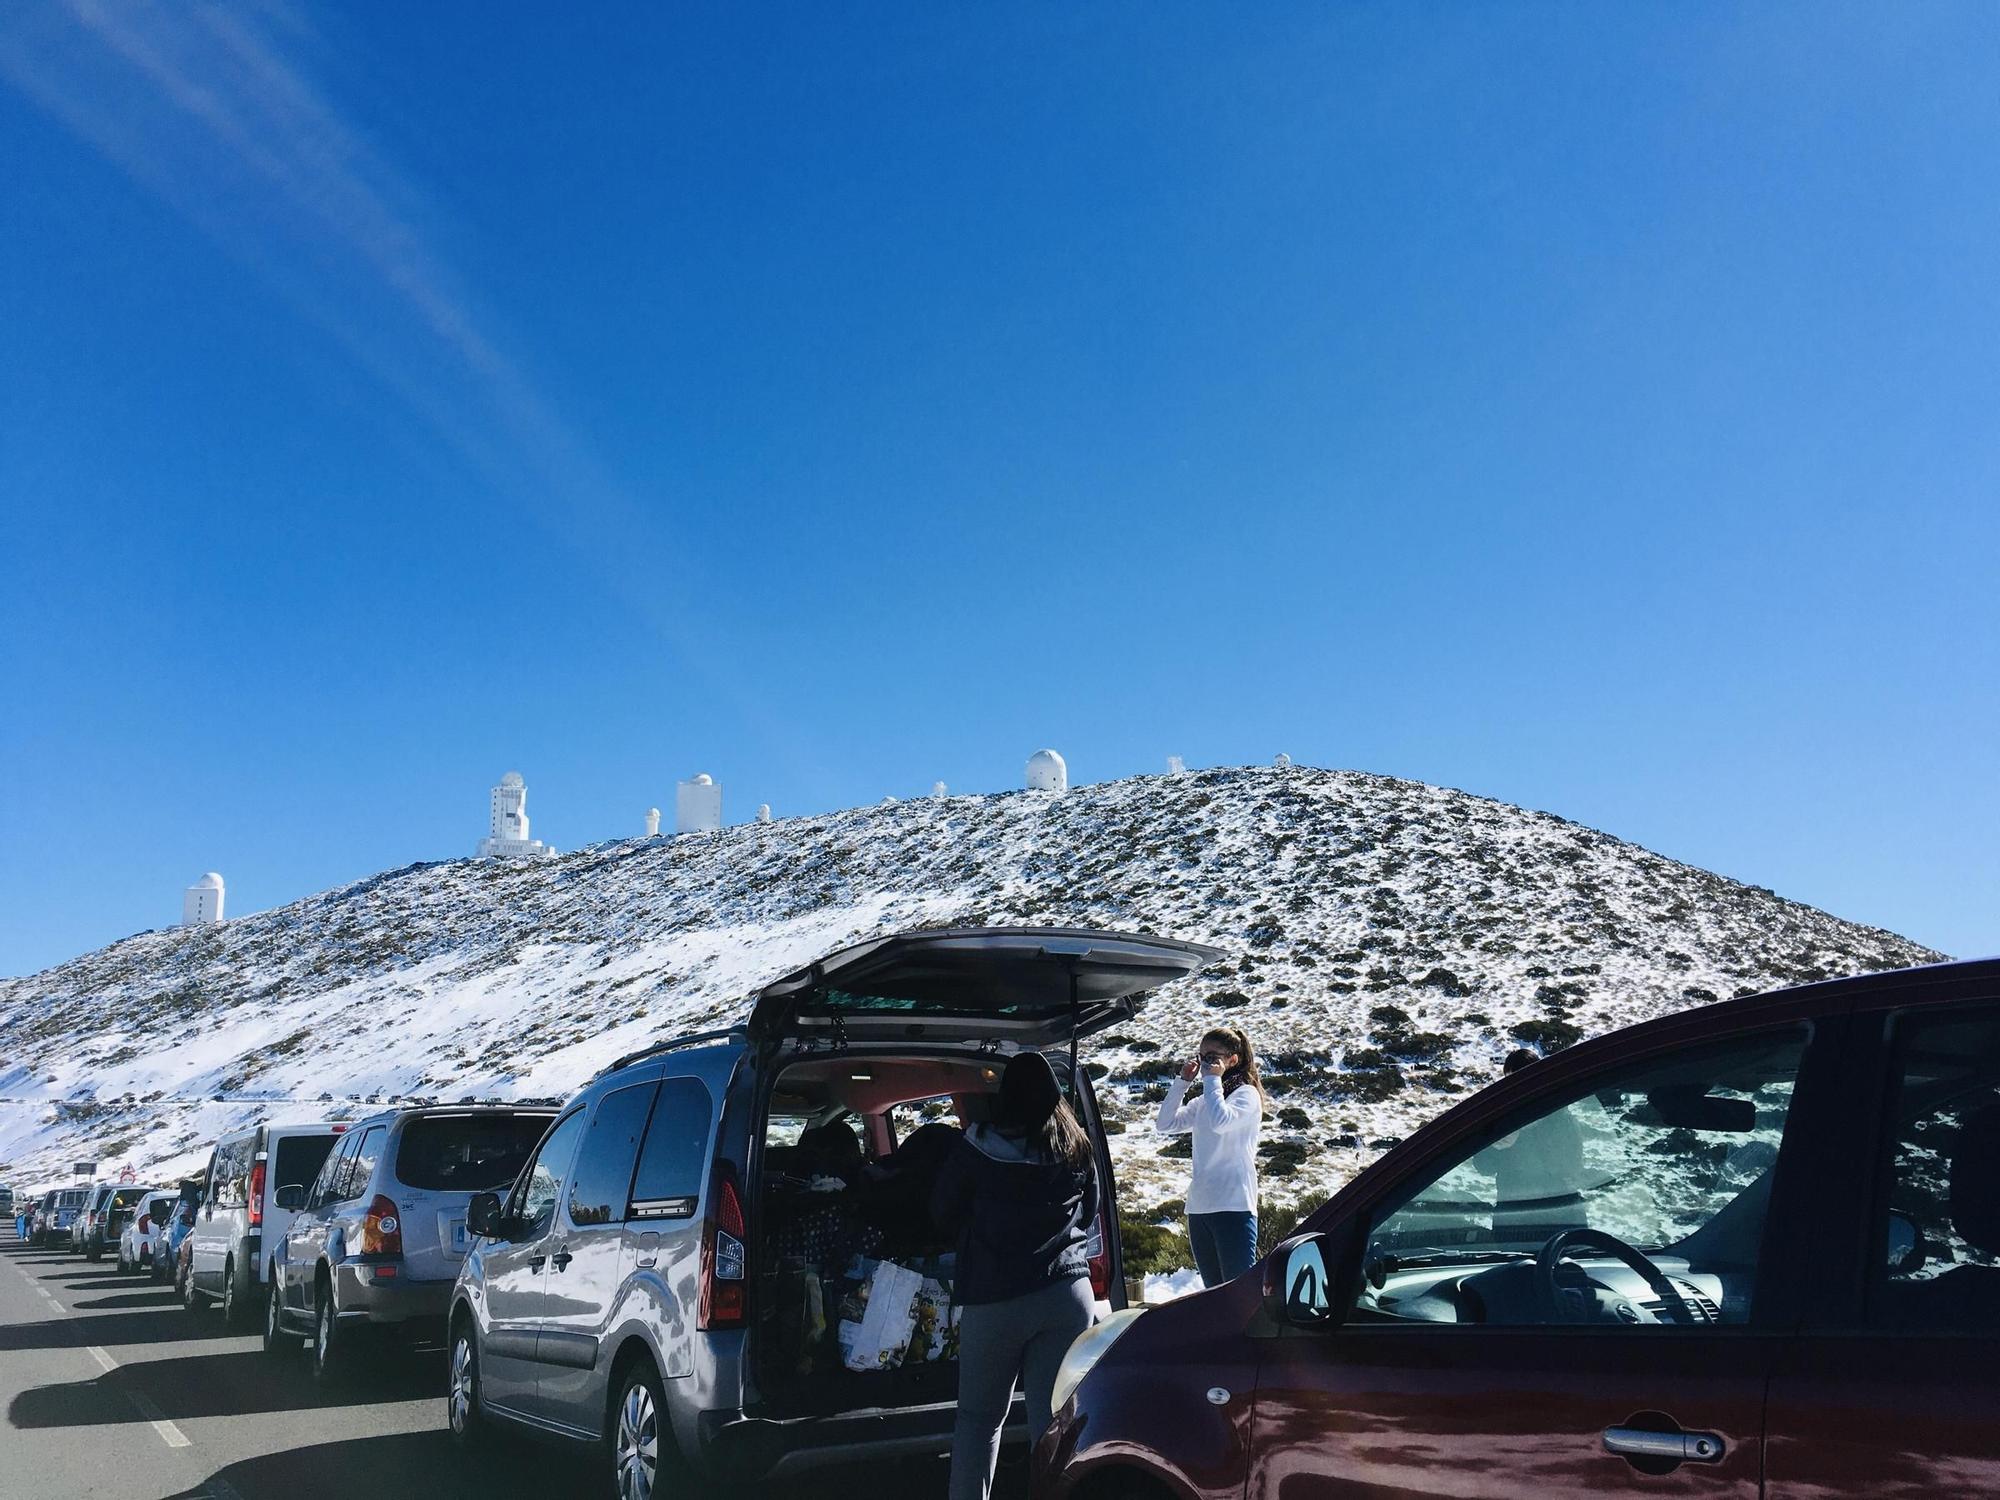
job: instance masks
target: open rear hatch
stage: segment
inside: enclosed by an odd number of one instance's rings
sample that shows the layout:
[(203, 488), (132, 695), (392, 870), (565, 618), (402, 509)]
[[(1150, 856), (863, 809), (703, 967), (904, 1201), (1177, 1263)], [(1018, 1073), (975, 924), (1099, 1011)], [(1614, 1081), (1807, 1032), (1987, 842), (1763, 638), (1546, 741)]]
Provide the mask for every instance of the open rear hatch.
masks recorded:
[(759, 992), (748, 1020), (750, 1035), (761, 1044), (812, 1036), (859, 1041), (1007, 1041), (1024, 1048), (1045, 1048), (1072, 1042), (1135, 1014), (1148, 991), (1194, 972), (1222, 956), (1217, 948), (1147, 935), (1081, 929), (993, 927), (933, 930), (888, 936), (849, 947), (769, 984)]

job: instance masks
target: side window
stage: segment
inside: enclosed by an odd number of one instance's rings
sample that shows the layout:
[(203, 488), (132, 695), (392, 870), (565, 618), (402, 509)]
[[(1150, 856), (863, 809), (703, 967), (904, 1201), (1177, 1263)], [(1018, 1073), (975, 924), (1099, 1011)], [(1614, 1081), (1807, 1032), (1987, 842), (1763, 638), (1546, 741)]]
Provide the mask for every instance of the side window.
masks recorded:
[(1990, 1012), (1899, 1020), (1894, 1034), (1891, 1125), (1885, 1145), (1886, 1194), (1877, 1212), (1877, 1251), (1869, 1295), (1870, 1321), (1898, 1329), (2000, 1334), (2000, 1014)]
[(358, 1140), (351, 1135), (342, 1135), (323, 1166), (308, 1201), (311, 1206), (316, 1207), (338, 1201), (339, 1185), (344, 1179), (345, 1165)]
[(708, 1089), (696, 1079), (670, 1078), (662, 1081), (632, 1187), (631, 1218), (692, 1218), (707, 1175), (712, 1102)]
[(345, 1165), (340, 1191), (340, 1200), (345, 1201), (362, 1197), (373, 1179), (374, 1171), (386, 1133), (385, 1128), (379, 1125), (370, 1127), (363, 1132)]
[(219, 1149), (212, 1153), (205, 1174), (204, 1184), (201, 1195), (201, 1202), (206, 1205), (215, 1203), (218, 1177), (217, 1169), (220, 1154)]
[(1494, 1326), (1581, 1324), (1614, 1327), (1739, 1324), (1748, 1320), (1768, 1198), (1807, 1033), (1796, 1029), (1673, 1054), (1537, 1102), (1487, 1134), (1476, 1149), (1402, 1195), (1371, 1224), (1356, 1319)]
[(568, 1197), (568, 1219), (578, 1228), (624, 1221), (637, 1155), (657, 1088), (650, 1083), (610, 1092), (599, 1101), (577, 1155)]
[(563, 1177), (576, 1148), (584, 1117), (581, 1111), (574, 1111), (559, 1122), (546, 1137), (521, 1182), (515, 1216), (520, 1226), (516, 1237), (530, 1238), (546, 1231), (553, 1219), (554, 1208), (560, 1196)]

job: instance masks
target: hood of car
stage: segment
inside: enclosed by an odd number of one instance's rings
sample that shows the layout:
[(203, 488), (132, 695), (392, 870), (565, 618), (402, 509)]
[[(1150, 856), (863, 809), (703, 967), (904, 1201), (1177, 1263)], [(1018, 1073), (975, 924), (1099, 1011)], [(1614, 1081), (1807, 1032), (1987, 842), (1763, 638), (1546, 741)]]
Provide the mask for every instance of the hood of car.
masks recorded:
[(809, 1035), (856, 1040), (989, 1041), (1034, 1047), (1054, 1045), (1095, 1032), (1137, 1012), (1150, 990), (1188, 975), (1222, 957), (1221, 949), (1144, 934), (1084, 929), (991, 927), (930, 930), (887, 936), (845, 948), (766, 986), (757, 996), (747, 1024), (752, 1037), (763, 1042)]

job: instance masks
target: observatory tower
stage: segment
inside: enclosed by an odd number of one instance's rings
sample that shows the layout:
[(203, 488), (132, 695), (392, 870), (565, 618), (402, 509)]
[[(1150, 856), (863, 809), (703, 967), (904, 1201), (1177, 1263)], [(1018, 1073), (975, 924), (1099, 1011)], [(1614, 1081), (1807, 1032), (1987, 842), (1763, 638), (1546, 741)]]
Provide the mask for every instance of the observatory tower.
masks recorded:
[(184, 891), (182, 925), (189, 926), (220, 924), (224, 919), (224, 904), (225, 890), (223, 878), (217, 873), (210, 872)]
[(722, 825), (722, 790), (709, 774), (702, 773), (689, 780), (677, 783), (676, 808), (676, 834), (718, 831)]
[(510, 771), (491, 789), (490, 802), (489, 833), (478, 845), (476, 855), (480, 858), (536, 858), (555, 853), (539, 840), (531, 839), (529, 818), (525, 811), (526, 791), (524, 780), (518, 772)]
[(1034, 753), (1027, 761), (1025, 771), (1026, 786), (1029, 790), (1062, 793), (1068, 790), (1067, 768), (1063, 756), (1051, 749), (1042, 749)]

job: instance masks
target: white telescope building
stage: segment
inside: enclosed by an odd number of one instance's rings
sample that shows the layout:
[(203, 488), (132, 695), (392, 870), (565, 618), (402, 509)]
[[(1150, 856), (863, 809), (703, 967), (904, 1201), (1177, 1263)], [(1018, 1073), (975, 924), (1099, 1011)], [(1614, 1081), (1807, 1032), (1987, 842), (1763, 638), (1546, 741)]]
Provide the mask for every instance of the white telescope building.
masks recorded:
[(555, 853), (541, 841), (531, 839), (529, 818), (525, 810), (526, 792), (524, 780), (519, 772), (509, 771), (490, 792), (489, 835), (480, 841), (475, 856), (482, 859), (539, 858)]
[(223, 878), (217, 873), (210, 872), (184, 891), (182, 925), (189, 926), (219, 924), (224, 920), (224, 904), (225, 890)]

